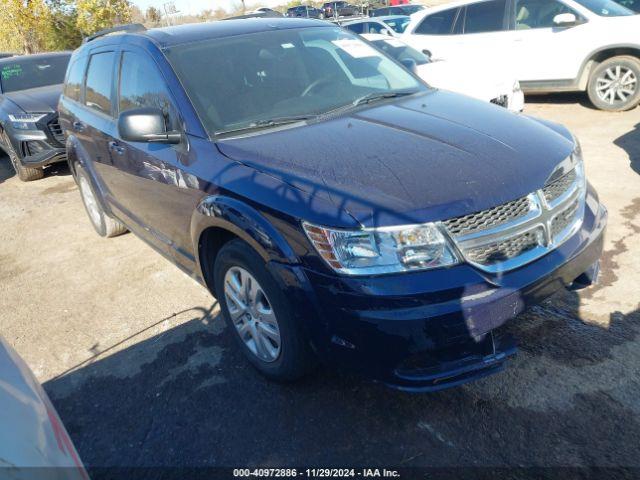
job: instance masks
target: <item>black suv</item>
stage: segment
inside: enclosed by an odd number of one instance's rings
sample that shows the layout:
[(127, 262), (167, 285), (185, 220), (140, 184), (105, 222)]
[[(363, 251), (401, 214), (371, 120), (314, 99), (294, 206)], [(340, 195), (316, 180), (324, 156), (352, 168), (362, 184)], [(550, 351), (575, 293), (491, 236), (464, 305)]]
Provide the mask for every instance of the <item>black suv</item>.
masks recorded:
[(360, 8), (345, 1), (337, 1), (335, 2), (327, 2), (323, 4), (322, 9), (324, 13), (325, 18), (347, 16), (352, 16), (360, 14)]
[(58, 122), (57, 106), (71, 52), (59, 52), (43, 54), (11, 57), (0, 59), (0, 146), (8, 155), (12, 165), (21, 180), (28, 181), (39, 179), (44, 175), (43, 166), (65, 160), (64, 136)]
[(323, 10), (314, 7), (303, 5), (298, 6), (289, 8), (286, 13), (287, 18), (288, 17), (315, 18), (316, 19), (324, 19), (324, 14)]
[(292, 381), (305, 373), (319, 360), (360, 371), (390, 385), (409, 390), (435, 390), (497, 372), (516, 347), (494, 329), (563, 286), (582, 287), (593, 281), (601, 252), (607, 212), (586, 180), (580, 145), (565, 127), (449, 92), (431, 89), (406, 68), (351, 32), (324, 21), (301, 19), (242, 19), (150, 30), (132, 26), (122, 35), (101, 35), (86, 42), (72, 57), (59, 107), (61, 124), (67, 134), (68, 160), (93, 226), (101, 236), (114, 236), (129, 229), (215, 294), (230, 333), (251, 363), (269, 378)]

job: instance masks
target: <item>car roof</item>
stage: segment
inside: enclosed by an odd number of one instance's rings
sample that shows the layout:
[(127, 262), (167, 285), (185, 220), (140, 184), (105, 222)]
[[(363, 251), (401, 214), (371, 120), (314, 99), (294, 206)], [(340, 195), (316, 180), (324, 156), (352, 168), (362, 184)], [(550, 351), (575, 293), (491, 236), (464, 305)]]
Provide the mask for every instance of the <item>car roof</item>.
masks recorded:
[(50, 52), (34, 54), (24, 55), (17, 55), (9, 57), (4, 58), (0, 58), (0, 64), (9, 63), (13, 63), (25, 59), (29, 59), (48, 58), (65, 56), (69, 56), (73, 53), (70, 51), (61, 51), (57, 52)]
[(376, 33), (369, 33), (367, 34), (360, 34), (360, 36), (370, 41), (388, 40), (396, 42), (400, 42), (404, 45), (403, 41), (395, 37), (392, 37), (388, 35)]
[(341, 23), (342, 26), (357, 24), (362, 23), (372, 23), (370, 22), (384, 23), (382, 20), (383, 17), (365, 17), (355, 20), (351, 20)]
[(370, 18), (373, 18), (384, 21), (385, 20), (401, 19), (402, 18), (410, 19), (410, 15), (403, 15), (397, 14), (399, 15), (386, 15), (382, 16), (372, 17)]
[(247, 34), (300, 28), (327, 27), (327, 23), (319, 20), (300, 18), (270, 18), (247, 18), (189, 24), (131, 32), (126, 32), (116, 35), (104, 35), (84, 44), (89, 47), (98, 46), (104, 43), (108, 43), (117, 37), (122, 41), (127, 37), (141, 37), (150, 39), (163, 48), (192, 42), (229, 37)]

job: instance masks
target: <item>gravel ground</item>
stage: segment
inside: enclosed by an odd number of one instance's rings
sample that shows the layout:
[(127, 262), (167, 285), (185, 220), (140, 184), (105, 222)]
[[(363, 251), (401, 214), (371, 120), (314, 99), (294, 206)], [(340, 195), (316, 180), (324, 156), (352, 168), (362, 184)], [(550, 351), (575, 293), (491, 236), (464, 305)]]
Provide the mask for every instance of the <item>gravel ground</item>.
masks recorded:
[(23, 184), (14, 176), (5, 157), (0, 160), (0, 331), (30, 365), (51, 396), (87, 466), (225, 466), (330, 465), (445, 466), (640, 466), (640, 338), (638, 285), (640, 277), (640, 215), (640, 108), (618, 115), (591, 110), (579, 95), (529, 97), (526, 113), (566, 123), (582, 141), (588, 176), (611, 213), (600, 285), (578, 293), (562, 293), (513, 320), (509, 328), (521, 341), (520, 352), (503, 373), (460, 388), (429, 395), (408, 395), (325, 369), (298, 385), (282, 386), (266, 382), (247, 365), (225, 330), (214, 298), (130, 233), (114, 239), (97, 238), (88, 222), (72, 177), (63, 167), (50, 170), (44, 180)]

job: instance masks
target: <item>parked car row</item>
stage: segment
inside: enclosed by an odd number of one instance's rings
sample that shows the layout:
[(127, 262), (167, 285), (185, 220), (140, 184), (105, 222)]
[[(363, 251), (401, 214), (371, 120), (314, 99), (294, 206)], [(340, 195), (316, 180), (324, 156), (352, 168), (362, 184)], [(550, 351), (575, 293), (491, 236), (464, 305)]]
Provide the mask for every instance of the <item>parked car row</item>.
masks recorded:
[(640, 16), (635, 12), (611, 0), (462, 0), (423, 10), (412, 16), (411, 21), (402, 34), (402, 38), (410, 45), (434, 57), (463, 62), (469, 59), (492, 58), (509, 64), (525, 92), (586, 91), (593, 105), (602, 110), (619, 111), (634, 108), (640, 101)]

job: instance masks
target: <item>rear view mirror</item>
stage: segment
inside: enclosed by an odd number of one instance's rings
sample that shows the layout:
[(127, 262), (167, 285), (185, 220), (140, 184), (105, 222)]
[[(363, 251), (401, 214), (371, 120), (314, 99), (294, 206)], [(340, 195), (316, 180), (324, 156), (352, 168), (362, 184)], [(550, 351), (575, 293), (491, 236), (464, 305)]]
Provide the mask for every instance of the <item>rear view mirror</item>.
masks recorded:
[(576, 16), (572, 13), (564, 13), (556, 15), (553, 19), (553, 23), (557, 26), (564, 27), (572, 26), (577, 24), (577, 20)]
[(400, 63), (407, 69), (412, 72), (415, 73), (417, 72), (417, 64), (415, 60), (411, 58), (402, 58), (401, 60), (400, 58)]
[(149, 107), (129, 110), (121, 113), (118, 118), (118, 130), (120, 138), (126, 141), (167, 143), (172, 144), (178, 144), (181, 140), (181, 134), (178, 132), (171, 132), (167, 131), (165, 115), (161, 109)]

